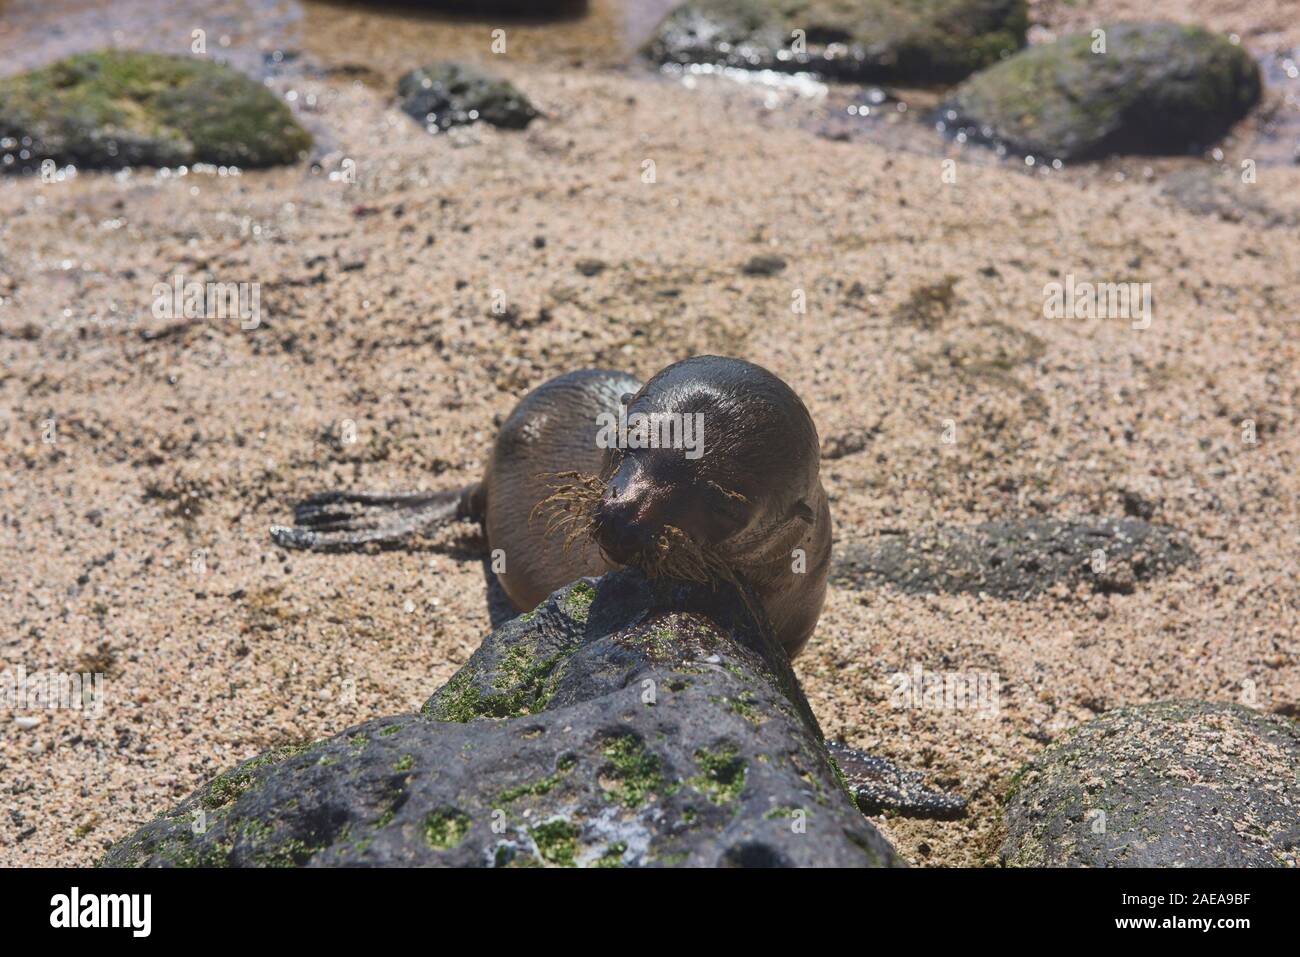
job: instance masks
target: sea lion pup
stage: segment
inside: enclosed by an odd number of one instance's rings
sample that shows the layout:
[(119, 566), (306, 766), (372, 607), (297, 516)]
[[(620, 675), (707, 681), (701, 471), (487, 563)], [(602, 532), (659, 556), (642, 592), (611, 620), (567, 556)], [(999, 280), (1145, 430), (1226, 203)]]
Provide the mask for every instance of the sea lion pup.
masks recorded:
[(804, 648), (816, 625), (825, 596), (831, 546), (831, 516), (819, 476), (819, 444), (815, 426), (803, 402), (781, 379), (757, 365), (734, 358), (698, 356), (668, 366), (643, 385), (626, 373), (587, 369), (551, 379), (523, 398), (500, 429), (483, 481), (459, 490), (409, 495), (332, 492), (312, 497), (295, 508), (295, 526), (272, 528), (273, 540), (286, 547), (325, 551), (391, 546), (452, 520), (470, 518), (484, 522), (489, 549), (505, 559), (499, 580), (516, 610), (527, 611), (568, 582), (632, 564), (651, 575), (740, 584), (765, 615), (777, 639), (792, 659)]

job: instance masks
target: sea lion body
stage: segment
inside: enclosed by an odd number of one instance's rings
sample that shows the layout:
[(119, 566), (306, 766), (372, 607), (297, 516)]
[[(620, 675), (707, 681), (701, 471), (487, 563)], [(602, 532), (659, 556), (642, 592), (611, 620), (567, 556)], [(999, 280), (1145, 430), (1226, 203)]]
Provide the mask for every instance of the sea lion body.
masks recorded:
[(554, 475), (568, 471), (596, 475), (602, 467), (606, 451), (597, 445), (598, 415), (616, 409), (623, 396), (641, 389), (641, 382), (628, 374), (604, 370), (581, 370), (550, 379), (521, 399), (499, 430), (482, 484), (484, 499), (484, 523), (488, 542), (498, 569), (497, 578), (514, 606), (521, 611), (529, 611), (560, 587), (584, 576), (598, 576), (616, 567), (602, 556), (596, 544), (588, 539), (576, 540), (566, 550), (563, 535), (546, 534), (547, 522), (534, 514), (537, 505), (551, 495)]
[[(697, 580), (731, 580), (745, 587), (791, 658), (803, 649), (816, 626), (825, 596), (832, 535), (828, 503), (819, 478), (819, 445), (815, 425), (800, 398), (773, 373), (742, 360), (701, 355), (670, 365), (643, 385), (631, 374), (606, 370), (580, 370), (547, 381), (522, 399), (499, 430), (482, 482), (461, 490), (405, 496), (336, 492), (314, 497), (296, 507), (294, 528), (273, 527), (272, 536), (285, 547), (331, 550), (392, 545), (455, 518), (482, 520), (497, 577), (515, 609), (527, 612), (564, 584), (629, 565), (685, 578), (665, 556), (687, 556)], [(557, 476), (589, 476), (587, 511), (571, 517), (581, 535), (567, 537), (543, 511), (555, 495)], [(633, 422), (639, 418), (672, 425), (665, 432), (610, 431), (610, 421)], [(649, 433), (666, 439), (645, 444)]]
[[(581, 576), (598, 575), (636, 561), (637, 539), (643, 547), (669, 523), (712, 546), (755, 594), (778, 640), (793, 659), (810, 639), (823, 605), (830, 559), (831, 523), (828, 503), (819, 478), (819, 445), (811, 417), (797, 395), (777, 377), (755, 365), (733, 359), (698, 357), (669, 366), (643, 386), (630, 374), (588, 369), (552, 379), (524, 397), (501, 428), (483, 484), (488, 544), (504, 558), (505, 570), (498, 577), (515, 607), (528, 611), (559, 587)], [(567, 472), (598, 475), (607, 486), (597, 517), (596, 541), (581, 538), (565, 549), (563, 535), (547, 534), (547, 523), (536, 520), (535, 510), (552, 492), (551, 476)], [(599, 443), (601, 415), (616, 419), (626, 398), (625, 418), (656, 413), (699, 416), (703, 424), (702, 450), (694, 461), (680, 448), (604, 448)]]

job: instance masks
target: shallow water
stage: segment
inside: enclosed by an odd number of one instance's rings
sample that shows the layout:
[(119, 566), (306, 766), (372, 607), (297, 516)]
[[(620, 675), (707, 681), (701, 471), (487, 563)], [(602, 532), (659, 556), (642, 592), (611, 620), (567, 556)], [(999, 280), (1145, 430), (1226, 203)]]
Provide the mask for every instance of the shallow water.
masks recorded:
[(0, 74), (10, 74), (42, 66), (70, 54), (114, 47), (187, 55), (193, 52), (198, 30), (209, 55), (220, 58), (251, 72), (260, 68), (263, 57), (296, 31), (303, 16), (303, 6), (293, 0), (115, 0), (110, 4), (95, 0), (10, 0), (0, 8)]
[[(653, 75), (652, 67), (637, 60), (636, 51), (678, 0), (591, 0), (571, 14), (550, 18), (432, 11), (422, 4), (367, 4), (327, 0), (83, 0), (9, 0), (0, 16), (0, 75), (34, 68), (75, 52), (112, 47), (190, 54), (201, 39), (210, 55), (256, 75), (318, 68), (348, 73), (381, 86), (418, 64), (441, 58), (492, 59), (494, 31), (503, 30), (510, 63), (605, 67), (638, 66)], [(690, 87), (733, 86), (751, 94), (758, 112), (789, 111), (790, 120), (830, 139), (873, 142), (888, 148), (986, 165), (1004, 162), (1041, 176), (1061, 171), (1061, 164), (1017, 156), (950, 136), (938, 111), (942, 92), (825, 83), (815, 77), (697, 66), (659, 70), (661, 78)], [(1088, 174), (1120, 180), (1209, 161), (1237, 165), (1247, 158), (1262, 166), (1296, 163), (1300, 148), (1300, 51), (1260, 59), (1267, 90), (1263, 104), (1229, 138), (1200, 157), (1132, 158), (1087, 165)]]
[(1269, 56), (1260, 61), (1267, 91), (1272, 94), (1257, 122), (1258, 135), (1257, 160), (1262, 164), (1300, 162), (1300, 50), (1294, 50), (1289, 55)]
[(108, 47), (191, 54), (197, 29), (204, 32), (208, 53), (255, 72), (273, 50), (297, 50), (327, 64), (361, 63), (381, 73), (385, 67), (406, 68), (441, 56), (491, 56), (492, 30), (504, 29), (511, 59), (527, 62), (567, 62), (616, 63), (627, 61), (677, 0), (592, 0), (575, 14), (547, 19), (530, 16), (439, 12), (420, 4), (369, 4), (315, 0), (115, 0), (9, 0), (0, 16), (0, 74), (20, 72), (71, 54)]

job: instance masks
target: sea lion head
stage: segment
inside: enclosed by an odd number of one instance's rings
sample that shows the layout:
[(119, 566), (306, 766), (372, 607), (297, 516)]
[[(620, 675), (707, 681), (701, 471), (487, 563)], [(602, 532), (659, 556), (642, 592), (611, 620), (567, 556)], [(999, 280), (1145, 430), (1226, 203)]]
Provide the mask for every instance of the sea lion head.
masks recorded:
[(604, 486), (592, 517), (591, 535), (611, 562), (645, 568), (676, 547), (709, 554), (735, 572), (768, 559), (816, 520), (819, 456), (817, 433), (807, 409), (791, 388), (769, 371), (743, 360), (701, 355), (673, 364), (654, 376), (634, 395), (624, 397), (627, 440), (608, 448), (599, 478)]

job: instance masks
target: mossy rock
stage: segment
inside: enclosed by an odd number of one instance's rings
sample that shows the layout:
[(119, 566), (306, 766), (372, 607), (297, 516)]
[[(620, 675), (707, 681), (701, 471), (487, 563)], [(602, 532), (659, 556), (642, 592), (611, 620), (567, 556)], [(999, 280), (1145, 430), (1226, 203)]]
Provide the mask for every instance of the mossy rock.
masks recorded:
[(1258, 102), (1262, 86), (1258, 67), (1248, 53), (1224, 37), (1198, 27), (1161, 23), (1126, 23), (1104, 27), (1104, 53), (1091, 32), (1068, 36), (1054, 43), (1033, 47), (972, 77), (957, 90), (945, 108), (948, 125), (978, 139), (1004, 144), (1014, 152), (1068, 160), (1095, 158), (1113, 154), (1179, 154), (1203, 148), (1217, 141)]
[[(730, 588), (647, 581), (639, 572), (628, 570), (564, 586), (533, 611), (498, 628), (420, 713), (377, 719), (310, 746), (276, 749), (227, 772), (110, 849), (105, 866), (643, 866), (687, 865), (896, 866), (902, 862), (842, 785), (785, 653)], [(729, 703), (744, 699), (748, 713), (737, 713)]]
[(445, 61), (410, 71), (399, 80), (398, 93), (402, 109), (432, 132), (481, 121), (509, 129), (523, 129), (539, 115), (526, 96), (510, 83), (470, 65)]
[(1185, 701), (1118, 709), (1081, 725), (1014, 775), (1007, 796), (1007, 837), (1000, 854), (1006, 866), (1175, 867), (1296, 867), (1300, 860), (1300, 725), (1291, 719), (1265, 715), (1239, 705)]
[(254, 169), (295, 162), (312, 144), (311, 136), (297, 123), (288, 107), (263, 85), (231, 68), (200, 59), (121, 51), (106, 51), (72, 56), (47, 67), (0, 80), (0, 145), (16, 162), (5, 164), (8, 170), (34, 170), (46, 159), (90, 169), (116, 169), (134, 166), (172, 167), (200, 162)]
[[(689, 0), (668, 14), (644, 49), (648, 57), (659, 63), (717, 63), (740, 68), (817, 72), (835, 79), (930, 84), (954, 82), (1022, 48), (1028, 23), (1025, 0)], [(795, 30), (803, 30), (803, 50), (795, 48)]]

